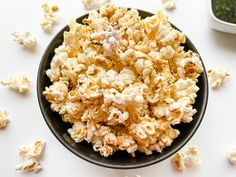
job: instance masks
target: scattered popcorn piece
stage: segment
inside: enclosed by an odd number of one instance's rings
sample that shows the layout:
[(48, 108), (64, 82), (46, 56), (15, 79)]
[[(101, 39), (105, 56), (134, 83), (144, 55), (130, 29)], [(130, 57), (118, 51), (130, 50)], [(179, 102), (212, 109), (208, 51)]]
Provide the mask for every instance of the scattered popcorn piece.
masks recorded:
[(198, 151), (196, 147), (189, 147), (186, 151), (182, 152), (179, 152), (175, 154), (172, 158), (172, 162), (174, 166), (176, 169), (181, 171), (185, 170), (186, 167), (193, 167), (195, 168), (201, 166), (201, 159), (199, 158)]
[(8, 122), (9, 122), (9, 118), (7, 117), (6, 112), (5, 110), (0, 110), (0, 129), (6, 127)]
[(52, 6), (48, 5), (50, 4), (44, 3), (42, 6), (44, 14), (42, 15), (44, 16), (42, 21), (41, 22), (41, 28), (46, 32), (51, 32), (53, 28), (53, 26), (57, 24), (58, 22), (57, 18), (54, 13), (54, 12), (58, 11), (58, 7), (54, 5)]
[(37, 160), (33, 159), (28, 159), (30, 160), (27, 160), (20, 164), (16, 166), (16, 170), (27, 172), (31, 172), (38, 173), (42, 168), (39, 164)]
[(176, 153), (172, 159), (172, 162), (174, 166), (176, 169), (181, 171), (185, 170), (185, 154), (180, 152)]
[(7, 86), (11, 89), (21, 94), (26, 94), (28, 92), (29, 88), (30, 82), (29, 78), (25, 75), (21, 75), (14, 77), (10, 77), (10, 79), (5, 81), (1, 81), (1, 84)]
[(160, 0), (163, 2), (164, 6), (165, 9), (168, 10), (175, 9), (176, 7), (176, 0)]
[(18, 151), (19, 151), (19, 155), (23, 158), (24, 162), (16, 166), (16, 170), (27, 172), (32, 172), (36, 173), (40, 171), (42, 168), (39, 163), (39, 160), (44, 149), (45, 145), (45, 143), (40, 140), (36, 140), (33, 145), (24, 145), (20, 147)]
[(232, 164), (236, 165), (236, 148), (232, 148), (228, 153), (228, 159)]
[(189, 167), (197, 167), (201, 166), (201, 162), (202, 163), (200, 158), (199, 157), (199, 153), (197, 148), (195, 147), (189, 147), (185, 152), (186, 156), (185, 161), (185, 165)]
[(82, 0), (82, 2), (84, 6), (87, 10), (92, 10), (100, 8), (101, 6), (105, 4), (110, 2), (110, 0)]
[(99, 152), (102, 156), (107, 157), (119, 150), (125, 151), (134, 157), (137, 151), (149, 155), (156, 151), (161, 153), (163, 149), (171, 145), (174, 140), (180, 133), (173, 125), (191, 122), (196, 111), (193, 106), (199, 89), (197, 85), (198, 76), (202, 73), (202, 64), (198, 54), (191, 51), (184, 51), (185, 35), (173, 28), (164, 14), (159, 11), (153, 16), (142, 19), (137, 10), (118, 7), (113, 4), (105, 4), (97, 11), (90, 11), (88, 18), (84, 18), (81, 25), (74, 20), (69, 22), (70, 30), (65, 32), (63, 44), (55, 50), (55, 54), (46, 73), (52, 83), (42, 93), (51, 105), (51, 109), (61, 115), (63, 121), (71, 123), (72, 127), (68, 129), (68, 133), (76, 143), (86, 141), (92, 144), (94, 151)]
[(208, 77), (210, 85), (213, 89), (216, 89), (220, 87), (224, 84), (225, 81), (227, 81), (230, 75), (229, 71), (226, 69), (219, 68), (217, 69), (209, 69), (207, 72)]
[(18, 43), (26, 48), (33, 48), (36, 44), (36, 38), (32, 36), (30, 32), (28, 31), (24, 32), (16, 31), (12, 33), (13, 39), (14, 41), (18, 42)]

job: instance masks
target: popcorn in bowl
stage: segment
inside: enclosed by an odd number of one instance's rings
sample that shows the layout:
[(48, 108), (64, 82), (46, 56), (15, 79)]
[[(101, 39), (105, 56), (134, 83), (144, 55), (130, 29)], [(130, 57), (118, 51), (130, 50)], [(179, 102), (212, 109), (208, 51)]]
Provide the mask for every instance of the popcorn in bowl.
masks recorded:
[(199, 56), (191, 51), (184, 51), (185, 35), (172, 27), (167, 18), (161, 11), (150, 17), (141, 19), (137, 10), (118, 7), (113, 4), (106, 4), (100, 8), (100, 12), (90, 11), (88, 18), (83, 20), (83, 25), (71, 20), (69, 24), (70, 31), (65, 32), (63, 44), (55, 50), (55, 54), (46, 73), (52, 83), (42, 93), (51, 105), (51, 109), (61, 115), (63, 121), (71, 123), (72, 127), (68, 129), (68, 133), (76, 143), (86, 141), (92, 144), (94, 151), (99, 152), (102, 156), (107, 157), (119, 150), (126, 151), (133, 156), (138, 151), (149, 155), (156, 151), (161, 153), (164, 148), (170, 146), (176, 137), (181, 133), (174, 125), (191, 122), (196, 111), (193, 107), (198, 90), (197, 79), (203, 70)]

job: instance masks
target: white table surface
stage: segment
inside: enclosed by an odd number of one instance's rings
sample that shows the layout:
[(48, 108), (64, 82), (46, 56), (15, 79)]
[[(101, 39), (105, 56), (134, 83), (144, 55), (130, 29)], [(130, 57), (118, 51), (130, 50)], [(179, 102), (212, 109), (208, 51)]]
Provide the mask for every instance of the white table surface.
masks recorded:
[[(40, 27), (40, 21), (42, 17), (42, 13), (41, 4), (45, 2), (40, 0), (0, 0), (0, 20), (1, 24), (0, 33), (0, 49), (1, 53), (0, 62), (0, 79), (5, 79), (12, 75), (20, 74), (24, 73), (30, 76), (32, 82), (30, 94), (25, 97), (19, 95), (11, 91), (4, 87), (0, 87), (0, 108), (6, 109), (11, 120), (6, 129), (0, 131), (0, 177), (44, 176), (53, 177), (63, 177), (67, 176), (72, 177), (123, 177), (127, 175), (131, 177), (138, 174), (144, 177), (173, 176), (190, 177), (204, 177), (208, 176), (223, 177), (236, 177), (236, 166), (230, 165), (226, 158), (228, 149), (236, 145), (236, 118), (235, 114), (236, 106), (236, 36), (214, 31), (210, 29), (207, 19), (208, 9), (206, 0), (177, 0), (177, 8), (172, 12), (167, 12), (171, 21), (183, 31), (192, 41), (198, 49), (202, 57), (207, 68), (212, 67), (221, 67), (228, 68), (231, 72), (231, 76), (228, 82), (221, 88), (217, 91), (210, 90), (210, 95), (207, 110), (203, 122), (195, 135), (185, 147), (196, 145), (199, 149), (203, 163), (202, 167), (195, 169), (188, 169), (183, 173), (177, 172), (173, 169), (169, 159), (157, 164), (145, 168), (133, 170), (116, 170), (99, 167), (91, 164), (77, 157), (65, 148), (59, 142), (50, 131), (43, 119), (38, 105), (36, 91), (36, 79), (38, 66), (43, 52), (51, 39), (70, 19), (78, 17), (86, 13), (82, 5), (80, 0), (66, 0), (62, 1), (52, 0), (48, 0), (49, 3), (59, 5), (59, 10), (58, 15), (60, 16), (59, 23), (55, 28), (52, 34), (48, 35), (43, 32)], [(20, 145), (31, 143), (36, 138), (40, 138), (46, 141), (47, 145), (41, 162), (43, 169), (39, 174), (25, 174), (14, 170), (16, 165), (22, 161), (17, 155), (17, 149)], [(31, 31), (38, 38), (38, 46), (36, 50), (32, 52), (23, 49), (16, 43), (12, 41), (11, 32), (18, 29)], [(162, 8), (160, 0), (113, 0), (114, 3), (125, 6), (143, 9), (154, 13), (158, 9)]]

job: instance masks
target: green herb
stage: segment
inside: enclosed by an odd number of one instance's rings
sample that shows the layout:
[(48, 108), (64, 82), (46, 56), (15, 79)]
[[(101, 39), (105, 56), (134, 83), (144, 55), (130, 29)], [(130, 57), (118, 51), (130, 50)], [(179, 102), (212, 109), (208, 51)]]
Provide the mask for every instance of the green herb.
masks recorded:
[(236, 0), (212, 0), (212, 7), (214, 15), (221, 20), (232, 23), (236, 24)]

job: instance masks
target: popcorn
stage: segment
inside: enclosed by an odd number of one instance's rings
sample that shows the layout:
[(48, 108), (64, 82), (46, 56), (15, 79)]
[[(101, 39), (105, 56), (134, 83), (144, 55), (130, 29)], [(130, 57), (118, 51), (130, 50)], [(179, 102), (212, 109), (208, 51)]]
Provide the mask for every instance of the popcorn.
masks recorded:
[(213, 89), (216, 89), (222, 86), (223, 84), (223, 83), (227, 81), (230, 75), (229, 71), (225, 69), (217, 68), (219, 69), (209, 69), (207, 72), (208, 77), (210, 85)]
[(145, 139), (149, 136), (147, 135), (153, 135), (155, 132), (155, 124), (154, 126), (152, 122), (142, 121), (144, 122), (139, 123), (136, 127), (136, 132), (135, 132), (137, 136), (141, 139)]
[(79, 82), (81, 86), (78, 89), (78, 90), (82, 97), (81, 99), (84, 100), (91, 100), (101, 97), (102, 95), (98, 88), (98, 85), (91, 80), (87, 78), (83, 75), (79, 75), (78, 78), (78, 82)]
[(101, 147), (100, 150), (100, 154), (105, 157), (107, 157), (113, 154), (113, 148), (111, 146), (105, 145)]
[(12, 33), (13, 39), (13, 40), (17, 42), (21, 45), (26, 48), (33, 48), (36, 44), (37, 43), (35, 37), (33, 37), (29, 31), (19, 32), (21, 31), (16, 31)]
[[(118, 7), (113, 4), (106, 4), (97, 11), (90, 11), (88, 18), (84, 19), (81, 25), (74, 20), (69, 22), (70, 30), (64, 33), (64, 41), (56, 50), (49, 69), (45, 72), (53, 84), (45, 88), (44, 95), (51, 105), (51, 109), (61, 115), (63, 121), (71, 123), (72, 127), (67, 130), (72, 139), (77, 143), (84, 141), (92, 144), (94, 151), (99, 152), (102, 156), (107, 157), (119, 150), (125, 151), (134, 157), (137, 151), (149, 155), (156, 151), (161, 153), (164, 148), (171, 145), (174, 140), (181, 132), (173, 128), (177, 124), (191, 122), (196, 111), (193, 106), (198, 91), (197, 80), (202, 71), (201, 61), (198, 55), (191, 51), (184, 51), (185, 35), (172, 28), (166, 16), (160, 12), (141, 20), (137, 10)], [(93, 1), (85, 1), (91, 3)]]
[(186, 157), (185, 162), (186, 166), (191, 167), (197, 167), (201, 166), (201, 162), (202, 164), (200, 157), (199, 159), (198, 150), (196, 147), (190, 147), (186, 150), (185, 154), (186, 152)]
[(232, 148), (228, 153), (228, 158), (229, 162), (235, 165), (236, 163), (236, 148)]
[(198, 77), (199, 75), (203, 70), (203, 69), (200, 59), (199, 61), (199, 56), (195, 54), (194, 53), (191, 57), (183, 59), (178, 59), (176, 63), (177, 65), (177, 72), (181, 78), (190, 78), (194, 79)]
[(105, 55), (111, 55), (115, 53), (115, 52), (118, 48), (119, 42), (120, 37), (121, 39), (121, 32), (119, 31), (114, 30), (111, 32), (106, 32), (102, 33), (105, 35), (105, 38), (103, 42), (103, 46)]
[[(127, 111), (123, 112), (118, 109), (114, 107), (111, 107), (109, 111), (110, 113), (107, 119), (109, 121), (117, 123), (116, 122), (119, 124), (124, 124), (125, 122), (129, 117), (129, 113)], [(111, 125), (112, 123), (107, 122)]]
[(138, 59), (134, 64), (134, 66), (136, 70), (137, 73), (140, 74), (141, 74), (144, 68), (144, 60), (142, 59)]
[(20, 94), (26, 94), (28, 92), (30, 84), (30, 82), (29, 78), (25, 75), (21, 75), (13, 77), (12, 76), (9, 80), (3, 81), (1, 81), (1, 84), (7, 86), (11, 89), (19, 93)]
[(62, 65), (62, 61), (67, 59), (68, 57), (68, 53), (66, 52), (66, 48), (63, 46), (61, 46), (55, 50), (55, 54), (50, 64), (50, 69), (46, 71), (46, 73), (52, 83), (53, 82), (58, 81), (61, 75), (60, 68)]
[(173, 158), (172, 156), (172, 162), (173, 164), (176, 169), (181, 171), (185, 170), (185, 154), (183, 153), (179, 153), (179, 152), (175, 154)]
[(194, 114), (198, 111), (195, 109), (193, 109), (192, 104), (191, 106), (192, 101), (189, 97), (185, 97), (180, 99), (176, 102), (179, 104), (180, 112), (184, 113), (183, 114), (182, 118), (181, 116), (181, 121), (185, 123), (188, 123), (192, 121), (193, 119)]
[[(163, 58), (167, 59), (167, 60), (172, 58), (174, 56), (175, 52), (175, 50), (170, 46), (165, 47), (161, 48), (160, 53)], [(156, 58), (158, 57), (154, 57), (152, 58)]]
[(31, 172), (38, 173), (42, 168), (39, 164), (37, 160), (32, 159), (28, 159), (30, 160), (27, 160), (20, 164), (16, 166), (16, 170), (28, 172)]
[(191, 100), (187, 97), (180, 99), (177, 102), (173, 101), (170, 103), (160, 103), (156, 106), (153, 109), (153, 113), (158, 117), (163, 117), (163, 116), (167, 117), (167, 120), (173, 125), (178, 124), (182, 122), (187, 123), (191, 122), (193, 120), (193, 116), (196, 112), (196, 110), (192, 108), (191, 104)]
[(58, 7), (56, 6), (50, 6), (46, 3), (45, 2), (42, 6), (44, 14), (43, 15), (44, 17), (40, 24), (42, 29), (43, 29), (43, 31), (47, 32), (51, 32), (53, 28), (53, 26), (57, 24), (57, 18), (54, 13), (54, 12), (58, 10)]
[(196, 167), (194, 168), (201, 166), (201, 162), (202, 163), (199, 157), (197, 148), (195, 147), (189, 147), (186, 151), (182, 152), (179, 152), (175, 154), (172, 158), (172, 162), (173, 164), (176, 169), (181, 171), (185, 170), (186, 167)]
[(3, 128), (5, 128), (6, 127), (8, 122), (9, 122), (9, 118), (7, 117), (6, 112), (5, 110), (0, 110), (0, 129)]
[(133, 71), (129, 69), (125, 68), (118, 74), (116, 71), (112, 70), (109, 70), (109, 71), (105, 73), (103, 78), (101, 78), (101, 85), (104, 87), (114, 87), (120, 89), (122, 89), (129, 84), (131, 84), (135, 81), (136, 77)]
[(68, 129), (68, 133), (69, 133), (76, 143), (83, 141), (87, 133), (86, 130), (87, 132), (85, 124), (82, 122), (78, 122), (76, 123), (75, 123), (71, 129)]
[(181, 78), (182, 79), (177, 80), (174, 84), (175, 95), (179, 100), (179, 98), (188, 97), (192, 100), (194, 100), (197, 96), (197, 94), (196, 94), (199, 89), (197, 85), (196, 86), (196, 81), (193, 80), (188, 78), (186, 80)]
[(99, 0), (101, 1), (97, 0), (82, 0), (82, 2), (84, 6), (87, 10), (97, 9), (101, 7), (102, 5), (107, 3), (111, 1), (109, 0)]
[(59, 112), (59, 114), (66, 114), (66, 113), (70, 115), (75, 115), (75, 116), (82, 112), (81, 110), (83, 110), (83, 105), (81, 103), (77, 102), (66, 102), (65, 105), (61, 106), (61, 108)]
[(51, 101), (52, 102), (59, 102), (65, 100), (68, 92), (68, 89), (67, 82), (62, 82), (58, 81), (60, 82), (54, 82), (54, 84), (48, 87), (46, 87), (44, 92), (43, 93), (47, 99)]
[(173, 30), (172, 30), (168, 27), (162, 24), (160, 24), (157, 34), (157, 37), (160, 38), (160, 43), (164, 45), (170, 44), (174, 42), (177, 37), (177, 31)]
[(94, 65), (90, 65), (92, 66), (88, 66), (88, 68), (86, 72), (86, 76), (92, 80), (97, 83), (100, 83), (101, 81), (101, 79), (105, 73), (105, 72), (104, 68)]
[(40, 140), (36, 140), (33, 145), (24, 145), (19, 148), (19, 155), (23, 158), (24, 162), (16, 166), (16, 170), (24, 171), (25, 172), (32, 172), (36, 173), (39, 172), (42, 168), (39, 163), (39, 160), (42, 153), (44, 149), (45, 145), (45, 143)]
[(176, 0), (162, 0), (163, 3), (166, 10), (169, 10), (177, 8), (176, 7)]

